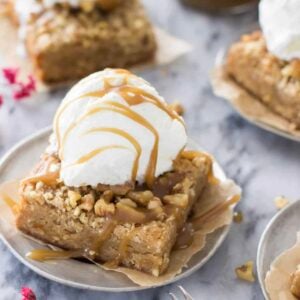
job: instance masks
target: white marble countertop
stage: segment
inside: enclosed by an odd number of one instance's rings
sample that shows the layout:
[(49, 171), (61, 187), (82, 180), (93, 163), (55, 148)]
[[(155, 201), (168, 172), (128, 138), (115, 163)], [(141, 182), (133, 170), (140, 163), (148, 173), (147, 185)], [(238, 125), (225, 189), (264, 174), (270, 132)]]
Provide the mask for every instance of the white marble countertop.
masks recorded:
[[(146, 5), (153, 22), (171, 33), (188, 41), (194, 45), (194, 51), (188, 55), (167, 67), (144, 71), (139, 74), (150, 81), (168, 101), (179, 100), (183, 103), (186, 109), (185, 117), (190, 135), (217, 158), (228, 174), (243, 187), (244, 195), (238, 209), (243, 211), (246, 220), (241, 224), (233, 224), (228, 237), (216, 254), (201, 270), (180, 282), (195, 298), (200, 300), (215, 299), (263, 299), (258, 282), (251, 284), (237, 280), (234, 271), (235, 267), (249, 260), (255, 260), (258, 241), (265, 226), (276, 211), (273, 201), (274, 197), (281, 195), (296, 199), (300, 193), (300, 186), (296, 176), (300, 173), (300, 144), (285, 139), (264, 131), (251, 125), (239, 117), (226, 102), (215, 97), (212, 93), (209, 81), (209, 74), (218, 50), (243, 32), (247, 32), (256, 19), (256, 14), (252, 13), (242, 16), (210, 16), (185, 8), (176, 0), (166, 0), (158, 2), (154, 0), (145, 0)], [(19, 289), (24, 285), (31, 287), (36, 293), (39, 300), (44, 299), (66, 300), (119, 299), (169, 299), (168, 292), (176, 290), (176, 285), (134, 293), (113, 294), (92, 292), (70, 288), (47, 280), (37, 275), (17, 261), (1, 241), (0, 244), (0, 300), (20, 299)], [(49, 124), (64, 92), (60, 91), (46, 95), (40, 95), (38, 101), (20, 103), (11, 113), (6, 121), (0, 120), (0, 150), (1, 154), (20, 139)]]

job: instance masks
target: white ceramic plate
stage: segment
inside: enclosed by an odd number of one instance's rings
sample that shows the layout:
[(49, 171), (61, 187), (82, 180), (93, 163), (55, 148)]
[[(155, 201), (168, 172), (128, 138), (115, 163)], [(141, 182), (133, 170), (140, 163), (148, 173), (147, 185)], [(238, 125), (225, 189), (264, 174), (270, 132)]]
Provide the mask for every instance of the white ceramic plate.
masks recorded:
[(300, 228), (300, 200), (292, 203), (288, 206), (276, 214), (269, 223), (265, 229), (259, 243), (257, 257), (257, 271), (260, 284), (264, 295), (266, 299), (269, 299), (267, 293), (265, 286), (265, 279), (266, 275), (270, 268), (270, 266), (274, 259), (284, 251), (292, 247), (296, 242), (297, 234)]
[[(55, 261), (44, 263), (26, 259), (26, 253), (40, 245), (17, 232), (12, 233), (4, 224), (0, 222), (0, 236), (9, 249), (21, 262), (34, 271), (44, 277), (57, 282), (77, 288), (114, 292), (132, 291), (146, 289), (135, 284), (122, 274), (110, 271), (105, 271), (95, 265), (82, 262), (75, 260), (66, 260), (55, 262)], [(51, 130), (50, 128), (46, 128), (22, 141), (7, 153), (0, 162), (0, 182), (20, 178), (26, 174), (33, 166), (37, 161), (39, 157), (46, 147)], [(190, 275), (204, 265), (212, 256), (220, 246), (229, 232), (229, 226), (224, 226), (213, 233), (207, 236), (207, 243), (203, 250), (192, 257), (187, 266), (182, 273), (164, 284), (169, 284)], [(219, 177), (225, 177), (224, 173), (217, 164), (215, 167)], [(189, 146), (195, 147), (192, 141)]]

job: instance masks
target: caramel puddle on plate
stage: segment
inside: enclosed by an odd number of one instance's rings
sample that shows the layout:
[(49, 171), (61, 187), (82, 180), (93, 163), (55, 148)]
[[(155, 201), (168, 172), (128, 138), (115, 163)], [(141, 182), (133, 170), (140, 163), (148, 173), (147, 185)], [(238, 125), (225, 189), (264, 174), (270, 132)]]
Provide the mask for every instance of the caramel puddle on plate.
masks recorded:
[(6, 205), (11, 211), (14, 215), (18, 212), (19, 206), (18, 208), (19, 199), (18, 190), (20, 181), (16, 180), (12, 181), (7, 181), (0, 185), (0, 198)]

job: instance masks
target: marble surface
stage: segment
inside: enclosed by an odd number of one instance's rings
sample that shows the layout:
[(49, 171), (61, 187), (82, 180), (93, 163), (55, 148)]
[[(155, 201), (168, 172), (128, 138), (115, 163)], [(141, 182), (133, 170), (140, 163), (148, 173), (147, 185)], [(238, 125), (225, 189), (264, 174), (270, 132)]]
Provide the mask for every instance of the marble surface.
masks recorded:
[[(185, 117), (190, 135), (217, 158), (229, 176), (236, 180), (243, 187), (244, 193), (242, 201), (237, 208), (244, 213), (245, 219), (242, 224), (234, 224), (227, 239), (212, 259), (200, 270), (193, 275), (179, 282), (197, 299), (240, 299), (263, 299), (258, 282), (251, 284), (237, 280), (234, 271), (235, 267), (249, 260), (255, 260), (258, 242), (264, 228), (276, 211), (273, 201), (274, 197), (282, 194), (296, 200), (300, 192), (300, 186), (297, 177), (300, 171), (300, 144), (271, 134), (249, 124), (238, 116), (226, 102), (215, 97), (212, 93), (209, 81), (209, 73), (213, 66), (217, 52), (241, 34), (252, 28), (257, 16), (255, 12), (240, 16), (211, 16), (185, 8), (177, 0), (166, 0), (158, 2), (154, 0), (145, 0), (148, 11), (154, 23), (173, 34), (186, 40), (194, 46), (194, 51), (167, 67), (142, 71), (140, 74), (150, 81), (168, 101), (179, 100), (183, 103), (186, 109)], [(0, 300), (20, 299), (19, 291), (22, 286), (30, 286), (36, 293), (39, 299), (71, 300), (82, 299), (94, 300), (99, 299), (115, 300), (122, 299), (169, 299), (168, 291), (177, 292), (176, 285), (134, 293), (112, 294), (78, 290), (48, 281), (35, 274), (16, 260), (1, 241), (0, 244)], [(65, 91), (59, 91), (48, 94), (39, 95), (31, 101), (24, 102), (10, 109), (10, 113), (6, 116), (4, 110), (0, 111), (0, 155), (17, 141), (43, 127), (50, 124), (53, 114)]]

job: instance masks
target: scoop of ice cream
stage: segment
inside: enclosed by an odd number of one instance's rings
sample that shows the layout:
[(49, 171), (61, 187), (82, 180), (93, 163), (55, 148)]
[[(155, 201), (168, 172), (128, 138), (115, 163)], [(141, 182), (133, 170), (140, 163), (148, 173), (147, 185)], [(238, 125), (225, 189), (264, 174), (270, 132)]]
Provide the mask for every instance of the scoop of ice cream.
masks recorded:
[(276, 56), (284, 60), (289, 60), (297, 58), (300, 58), (300, 0), (261, 0), (259, 7), (259, 18), (261, 27), (267, 44), (268, 50)]
[(170, 109), (164, 100), (149, 83), (125, 70), (115, 69), (107, 69), (93, 74), (82, 80), (69, 91), (58, 110), (54, 120), (54, 134), (61, 163), (61, 179), (69, 186), (78, 186), (103, 184), (116, 185), (137, 181), (141, 183), (145, 182), (150, 185), (156, 177), (172, 169), (173, 161), (188, 142), (183, 120), (174, 110)]

